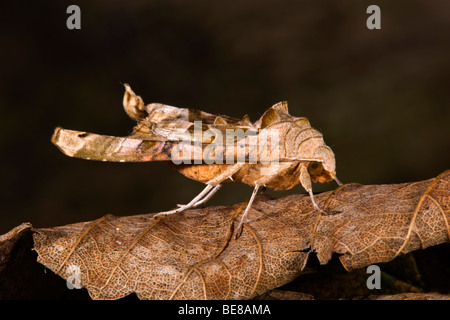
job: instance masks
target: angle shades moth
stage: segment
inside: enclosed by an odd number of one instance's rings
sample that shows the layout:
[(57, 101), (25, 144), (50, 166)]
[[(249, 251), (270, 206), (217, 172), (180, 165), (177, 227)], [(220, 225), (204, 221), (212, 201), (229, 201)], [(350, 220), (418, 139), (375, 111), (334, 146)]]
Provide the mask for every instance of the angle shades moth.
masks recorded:
[(158, 213), (154, 216), (174, 214), (203, 204), (215, 194), (224, 183), (239, 182), (255, 187), (238, 227), (240, 229), (259, 189), (265, 187), (280, 190), (290, 189), (300, 183), (308, 193), (315, 208), (323, 213), (323, 210), (316, 204), (312, 190), (312, 182), (324, 183), (334, 180), (340, 185), (336, 175), (335, 155), (329, 146), (325, 144), (322, 134), (311, 126), (307, 118), (289, 115), (287, 102), (279, 102), (268, 109), (257, 121), (252, 123), (247, 115), (240, 119), (222, 115), (217, 115), (194, 109), (175, 107), (159, 103), (144, 104), (142, 98), (134, 93), (126, 83), (123, 105), (126, 112), (137, 124), (129, 136), (119, 137), (102, 135), (56, 127), (51, 141), (67, 156), (91, 160), (123, 162), (141, 162), (164, 161), (170, 164), (172, 168), (189, 178), (206, 184), (204, 190), (188, 203), (172, 210)]

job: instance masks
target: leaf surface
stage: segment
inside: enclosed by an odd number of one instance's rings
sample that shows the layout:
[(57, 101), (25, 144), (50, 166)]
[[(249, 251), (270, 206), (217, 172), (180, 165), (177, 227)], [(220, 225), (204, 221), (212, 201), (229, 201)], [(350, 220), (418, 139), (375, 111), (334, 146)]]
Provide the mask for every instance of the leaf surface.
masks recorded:
[(290, 282), (302, 272), (312, 251), (316, 252), (320, 263), (326, 264), (334, 253), (340, 254), (340, 260), (347, 270), (364, 267), (371, 264), (389, 261), (402, 254), (449, 241), (450, 228), (449, 189), (450, 171), (446, 171), (435, 178), (419, 182), (384, 185), (370, 185), (348, 184), (331, 191), (316, 195), (316, 202), (330, 214), (322, 214), (314, 209), (308, 195), (298, 194), (272, 200), (264, 196), (258, 197), (247, 216), (241, 236), (235, 240), (235, 228), (247, 203), (226, 207), (211, 207), (186, 211), (180, 214), (154, 218), (150, 215), (120, 217), (107, 215), (97, 220), (52, 228), (36, 229), (34, 235), (35, 249), (38, 253), (38, 261), (65, 279), (72, 279), (76, 275), (93, 299), (117, 299), (135, 292), (140, 299), (249, 299)]

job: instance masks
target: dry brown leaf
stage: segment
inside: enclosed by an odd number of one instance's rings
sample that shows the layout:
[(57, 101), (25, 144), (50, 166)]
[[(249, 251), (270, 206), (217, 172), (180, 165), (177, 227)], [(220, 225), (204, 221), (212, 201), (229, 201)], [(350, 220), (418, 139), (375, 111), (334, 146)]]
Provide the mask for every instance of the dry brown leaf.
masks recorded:
[(282, 290), (275, 289), (270, 291), (269, 291), (260, 296), (256, 297), (257, 300), (314, 300), (314, 298), (312, 295), (299, 292)]
[(229, 207), (212, 207), (187, 211), (181, 214), (155, 218), (148, 215), (121, 217), (107, 215), (95, 221), (35, 230), (34, 241), (39, 261), (65, 279), (73, 276), (74, 267), (80, 269), (81, 283), (94, 299), (117, 299), (135, 292), (140, 299), (248, 299), (290, 282), (302, 272), (311, 251), (315, 251), (321, 264), (325, 264), (334, 253), (339, 253), (342, 264), (348, 270), (391, 260), (401, 254), (449, 241), (450, 228), (449, 190), (450, 170), (433, 179), (419, 182), (387, 185), (369, 185), (347, 184), (333, 191), (317, 194), (317, 202), (331, 214), (324, 215), (314, 209), (308, 196), (297, 194), (274, 200), (259, 196), (248, 215), (241, 236), (235, 241), (233, 226), (245, 207), (245, 203)]
[(5, 234), (0, 235), (0, 274), (6, 265), (11, 259), (12, 251), (17, 242), (21, 239), (22, 234), (32, 227), (30, 223), (23, 223), (16, 227)]
[(372, 295), (366, 298), (366, 300), (450, 300), (450, 295), (448, 294), (430, 293), (399, 293), (401, 294), (387, 295)]

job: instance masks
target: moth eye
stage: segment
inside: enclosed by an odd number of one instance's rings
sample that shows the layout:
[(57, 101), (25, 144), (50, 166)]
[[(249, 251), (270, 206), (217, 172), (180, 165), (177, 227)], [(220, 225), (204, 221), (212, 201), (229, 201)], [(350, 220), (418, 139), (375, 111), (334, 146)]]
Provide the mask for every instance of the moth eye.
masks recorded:
[(311, 162), (308, 167), (308, 173), (309, 171), (310, 175), (315, 176), (322, 174), (323, 170), (323, 166), (322, 163), (316, 162)]

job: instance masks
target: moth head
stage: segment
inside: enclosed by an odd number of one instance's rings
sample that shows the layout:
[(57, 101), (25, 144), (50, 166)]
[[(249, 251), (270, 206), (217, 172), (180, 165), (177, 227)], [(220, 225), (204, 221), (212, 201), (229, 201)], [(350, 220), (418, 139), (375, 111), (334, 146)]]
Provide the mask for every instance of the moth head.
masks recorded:
[(327, 146), (320, 146), (314, 150), (313, 158), (321, 160), (322, 161), (313, 161), (309, 163), (308, 168), (308, 172), (313, 182), (318, 182), (323, 183), (328, 182), (334, 179), (336, 175), (335, 157), (333, 151)]

